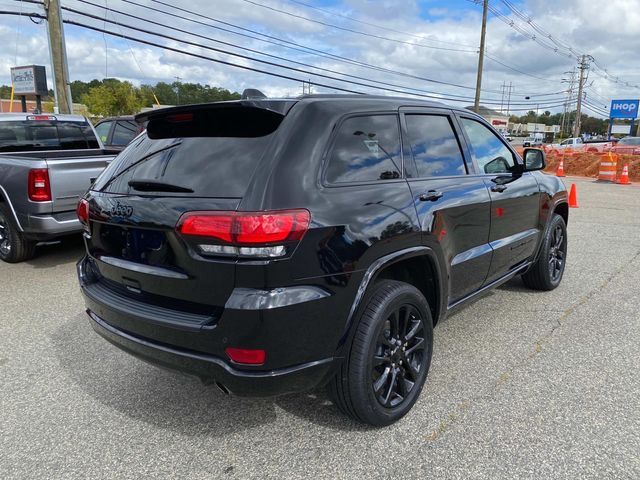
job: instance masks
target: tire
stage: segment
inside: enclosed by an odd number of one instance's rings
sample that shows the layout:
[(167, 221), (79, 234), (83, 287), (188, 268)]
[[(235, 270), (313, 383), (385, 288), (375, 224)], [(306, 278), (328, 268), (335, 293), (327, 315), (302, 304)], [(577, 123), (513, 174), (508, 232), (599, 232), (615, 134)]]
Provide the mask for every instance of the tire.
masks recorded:
[(560, 215), (554, 214), (544, 239), (538, 259), (522, 277), (524, 284), (531, 289), (547, 291), (555, 289), (561, 282), (566, 264), (567, 252), (567, 233), (565, 221)]
[(29, 259), (33, 257), (35, 253), (36, 242), (25, 239), (19, 230), (12, 214), (5, 203), (0, 203), (0, 259), (8, 263), (18, 263)]
[(383, 280), (376, 283), (367, 303), (359, 317), (352, 343), (345, 360), (329, 385), (330, 396), (341, 411), (360, 422), (379, 427), (392, 424), (407, 414), (417, 400), (425, 382), (430, 365), (433, 345), (433, 328), (431, 312), (428, 303), (420, 291), (411, 285), (399, 281)]

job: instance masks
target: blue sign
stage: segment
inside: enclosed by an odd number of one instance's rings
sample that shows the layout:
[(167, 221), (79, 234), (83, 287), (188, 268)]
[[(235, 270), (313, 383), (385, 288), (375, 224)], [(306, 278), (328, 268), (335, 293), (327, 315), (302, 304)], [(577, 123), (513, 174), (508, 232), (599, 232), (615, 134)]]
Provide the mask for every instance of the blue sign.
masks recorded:
[(616, 118), (633, 119), (637, 118), (640, 100), (612, 100), (610, 112), (610, 118)]

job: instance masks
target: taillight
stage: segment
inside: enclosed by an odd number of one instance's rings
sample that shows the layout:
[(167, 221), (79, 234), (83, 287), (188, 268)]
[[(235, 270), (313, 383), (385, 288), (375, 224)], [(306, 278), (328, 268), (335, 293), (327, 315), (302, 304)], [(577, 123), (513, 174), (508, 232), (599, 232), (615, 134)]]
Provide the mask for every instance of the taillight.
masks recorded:
[(193, 237), (201, 253), (215, 255), (233, 255), (251, 257), (280, 257), (287, 254), (288, 248), (300, 241), (308, 229), (310, 221), (310, 215), (309, 211), (302, 209), (290, 210), (258, 212), (210, 212), (204, 211), (186, 212), (180, 219), (176, 227), (179, 233), (188, 237)]
[(244, 349), (228, 347), (224, 350), (231, 360), (235, 363), (249, 365), (261, 365), (265, 363), (266, 358), (266, 354), (265, 350), (255, 349)]
[(48, 169), (30, 169), (28, 176), (28, 196), (31, 201), (38, 202), (52, 201)]
[(78, 203), (76, 211), (78, 219), (83, 226), (86, 231), (89, 231), (89, 202), (85, 199), (81, 199)]

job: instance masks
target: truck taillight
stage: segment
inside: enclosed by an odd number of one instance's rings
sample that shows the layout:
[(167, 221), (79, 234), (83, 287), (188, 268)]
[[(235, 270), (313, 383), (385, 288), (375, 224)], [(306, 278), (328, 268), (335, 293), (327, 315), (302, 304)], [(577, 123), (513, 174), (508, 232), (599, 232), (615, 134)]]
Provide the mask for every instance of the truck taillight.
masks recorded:
[(88, 230), (89, 220), (89, 202), (85, 199), (81, 199), (78, 203), (76, 211), (78, 219), (83, 226), (85, 230)]
[(30, 169), (28, 176), (28, 196), (31, 201), (38, 202), (47, 202), (52, 200), (51, 193), (48, 169)]
[(310, 214), (308, 210), (302, 209), (291, 210), (256, 212), (213, 212), (203, 211), (187, 212), (179, 219), (176, 229), (183, 236), (193, 238), (201, 253), (208, 255), (220, 255), (250, 257), (265, 257), (274, 258), (286, 255), (288, 247), (295, 246), (302, 238), (308, 229), (310, 221)]

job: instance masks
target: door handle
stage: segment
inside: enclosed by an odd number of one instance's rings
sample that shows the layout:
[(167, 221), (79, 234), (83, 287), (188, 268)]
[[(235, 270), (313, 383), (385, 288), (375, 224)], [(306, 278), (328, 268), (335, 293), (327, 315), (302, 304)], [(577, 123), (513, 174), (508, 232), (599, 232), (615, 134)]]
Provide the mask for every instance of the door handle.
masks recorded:
[(438, 191), (432, 190), (430, 190), (425, 193), (423, 193), (419, 196), (419, 200), (422, 201), (435, 201), (439, 199), (443, 196), (443, 193)]
[(499, 192), (497, 193), (504, 192), (507, 188), (507, 186), (505, 185), (496, 185), (491, 187), (491, 191), (494, 192)]

